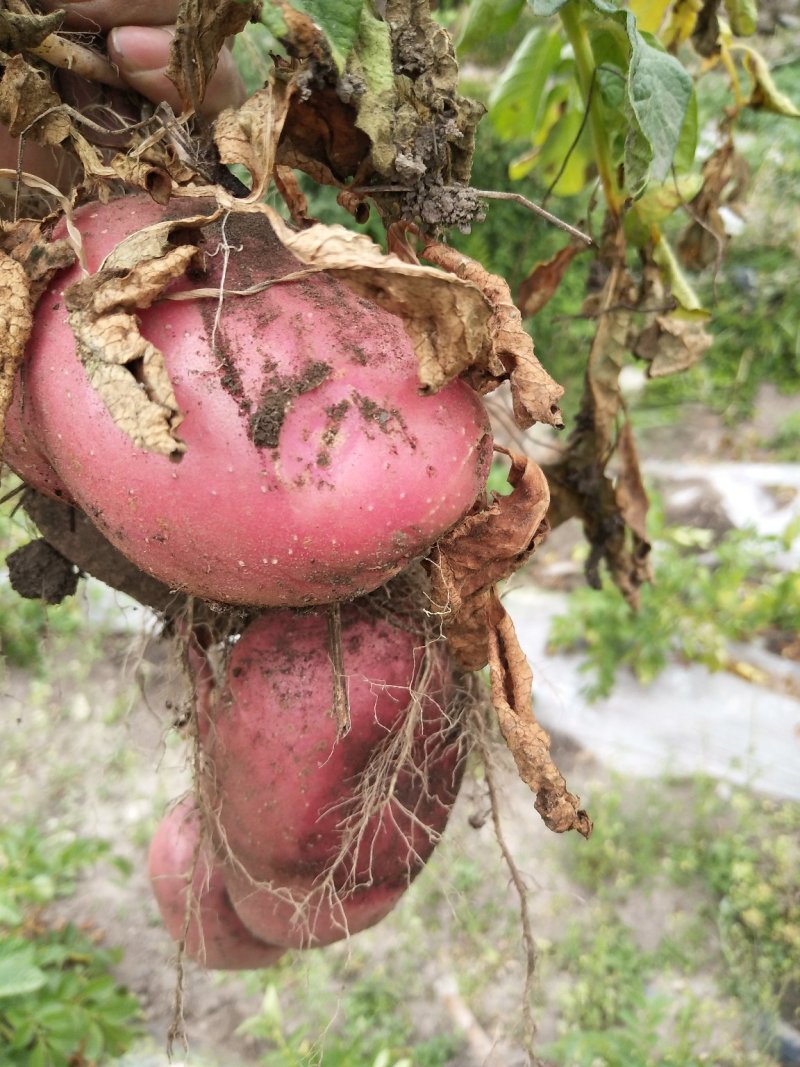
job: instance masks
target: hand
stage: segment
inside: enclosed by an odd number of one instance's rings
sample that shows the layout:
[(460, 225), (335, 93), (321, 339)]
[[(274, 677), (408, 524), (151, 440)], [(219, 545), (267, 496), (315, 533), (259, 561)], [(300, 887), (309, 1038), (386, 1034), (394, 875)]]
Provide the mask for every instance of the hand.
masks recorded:
[[(175, 87), (164, 74), (168, 62), (173, 27), (177, 16), (178, 0), (76, 0), (64, 3), (57, 0), (41, 0), (42, 10), (67, 10), (66, 28), (91, 33), (106, 33), (109, 57), (118, 69), (120, 75), (134, 90), (155, 103), (168, 102), (177, 113), (182, 108)], [(229, 48), (221, 52), (216, 72), (210, 82), (200, 110), (205, 117), (212, 118), (225, 108), (241, 104), (247, 94)], [(55, 184), (64, 185), (68, 178), (69, 166), (62, 152), (30, 142), (25, 147), (24, 168)], [(0, 124), (0, 167), (15, 168), (17, 164), (18, 141)]]
[[(41, 6), (46, 10), (64, 9), (67, 13), (66, 25), (69, 29), (94, 33), (106, 33), (109, 57), (118, 69), (121, 77), (134, 89), (153, 102), (167, 101), (178, 114), (181, 108), (176, 88), (165, 76), (164, 71), (169, 61), (169, 51), (179, 4), (177, 0), (75, 0), (65, 3), (58, 0), (42, 0)], [(209, 118), (215, 117), (221, 110), (241, 104), (247, 95), (229, 49), (225, 48), (220, 55), (218, 65), (201, 106), (201, 113)]]

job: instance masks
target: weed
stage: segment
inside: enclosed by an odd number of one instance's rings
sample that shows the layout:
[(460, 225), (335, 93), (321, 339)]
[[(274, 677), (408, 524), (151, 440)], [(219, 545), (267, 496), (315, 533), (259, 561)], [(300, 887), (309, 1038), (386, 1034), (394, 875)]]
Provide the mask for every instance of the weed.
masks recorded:
[(701, 556), (698, 550), (710, 547), (711, 532), (689, 528), (667, 528), (660, 532), (655, 553), (655, 581), (642, 589), (640, 611), (634, 612), (608, 580), (599, 591), (580, 587), (571, 594), (568, 612), (554, 619), (549, 640), (550, 650), (583, 651), (584, 659), (581, 669), (593, 675), (584, 692), (590, 700), (610, 695), (620, 666), (630, 668), (641, 683), (649, 684), (674, 658), (701, 663), (715, 671), (729, 666), (728, 642), (746, 640), (768, 632), (795, 634), (800, 630), (800, 574), (776, 570), (770, 562), (775, 553), (788, 548), (797, 530), (789, 529), (784, 536), (760, 536), (752, 530), (730, 530), (710, 552)]
[(88, 1066), (125, 1051), (136, 1035), (139, 1006), (135, 998), (116, 984), (109, 971), (118, 958), (115, 952), (100, 948), (91, 934), (70, 924), (60, 925), (48, 922), (43, 910), (48, 904), (73, 892), (78, 878), (100, 859), (109, 859), (108, 845), (91, 839), (44, 838), (35, 827), (19, 825), (0, 831), (0, 1034), (6, 1067), (68, 1067), (79, 1062)]

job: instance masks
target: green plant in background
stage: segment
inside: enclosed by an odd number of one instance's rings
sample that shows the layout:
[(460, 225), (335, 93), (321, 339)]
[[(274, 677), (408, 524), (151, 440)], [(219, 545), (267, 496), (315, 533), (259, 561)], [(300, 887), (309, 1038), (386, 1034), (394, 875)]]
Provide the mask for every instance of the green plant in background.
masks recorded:
[(800, 631), (800, 574), (776, 569), (771, 561), (776, 553), (789, 548), (797, 532), (790, 527), (783, 536), (759, 536), (753, 530), (729, 531), (713, 548), (711, 531), (689, 528), (663, 528), (656, 544), (654, 582), (642, 590), (640, 609), (634, 612), (609, 581), (598, 591), (581, 588), (570, 594), (568, 611), (554, 618), (548, 644), (552, 650), (582, 652), (581, 669), (592, 676), (584, 691), (591, 700), (609, 696), (620, 668), (630, 668), (640, 682), (649, 683), (675, 658), (703, 664), (713, 670), (737, 667), (729, 652), (729, 642), (751, 640), (769, 631), (789, 637)]
[[(592, 799), (596, 830), (582, 848), (567, 847), (570, 870), (579, 883), (609, 902), (625, 898), (635, 887), (661, 883), (693, 891), (691, 936), (666, 935), (648, 967), (678, 961), (685, 972), (707, 973), (719, 952), (720, 985), (738, 1000), (753, 1029), (777, 1013), (781, 1004), (790, 1016), (800, 1005), (800, 897), (796, 875), (800, 862), (800, 805), (757, 797), (741, 789), (722, 789), (711, 779), (698, 778), (688, 782), (623, 783), (621, 779)], [(602, 968), (609, 953), (631, 952), (627, 938), (596, 934), (593, 951), (600, 953), (600, 961), (580, 961), (588, 970)], [(587, 935), (583, 927), (574, 929), (557, 951), (569, 961), (580, 956), (575, 941)], [(596, 1029), (601, 1007), (594, 1006), (592, 1017), (580, 1015), (580, 1025)], [(644, 964), (620, 961), (620, 973), (640, 972)], [(593, 982), (585, 996), (604, 997), (600, 981)]]
[[(15, 666), (31, 669), (41, 668), (44, 663), (43, 642), (47, 634), (69, 637), (81, 632), (82, 622), (80, 609), (71, 597), (61, 605), (47, 606), (40, 601), (21, 599), (9, 586), (7, 580), (0, 570), (0, 666), (3, 659)], [(0, 507), (0, 561), (4, 561), (9, 554), (30, 539), (23, 522), (11, 516), (16, 500), (11, 500)]]
[(100, 947), (91, 935), (71, 924), (50, 923), (43, 909), (74, 891), (77, 880), (102, 859), (114, 861), (106, 844), (92, 839), (43, 836), (36, 827), (16, 825), (0, 831), (0, 1040), (4, 1067), (94, 1067), (127, 1050), (138, 1031), (139, 1006), (136, 999), (116, 983), (109, 972), (119, 954)]
[[(459, 1050), (460, 1042), (455, 1037), (440, 1035), (428, 1041), (409, 1046), (406, 1038), (412, 1026), (405, 1013), (401, 994), (392, 981), (381, 981), (379, 976), (350, 984), (339, 1003), (331, 994), (329, 976), (323, 982), (321, 972), (328, 970), (325, 962), (321, 961), (318, 969), (310, 962), (309, 985), (320, 985), (320, 998), (314, 998), (314, 1009), (319, 1018), (311, 1028), (306, 1019), (302, 1025), (293, 1025), (287, 1021), (281, 1005), (281, 990), (279, 984), (272, 981), (266, 986), (259, 1012), (241, 1024), (240, 1032), (267, 1041), (273, 1048), (260, 1057), (261, 1067), (444, 1067)], [(313, 1040), (307, 1036), (309, 1032), (322, 1034)], [(307, 1002), (312, 1002), (307, 990)]]
[[(520, 254), (519, 239), (512, 236), (507, 254), (487, 224), (455, 242), (517, 282), (517, 302), (526, 316), (537, 316), (533, 331), (547, 366), (573, 389), (580, 376), (586, 383), (577, 413), (574, 398), (565, 405), (575, 427), (565, 449), (547, 470), (557, 522), (577, 515), (592, 546), (586, 570), (592, 584), (599, 586), (602, 562), (627, 600), (635, 604), (650, 575), (647, 507), (627, 404), (620, 391), (619, 372), (630, 357), (640, 360), (654, 380), (694, 368), (712, 344), (712, 332), (730, 343), (710, 372), (696, 371), (691, 386), (664, 386), (658, 402), (698, 392), (698, 384), (727, 378), (726, 408), (741, 414), (752, 402), (758, 383), (773, 370), (778, 381), (800, 386), (798, 326), (790, 297), (772, 310), (775, 323), (765, 350), (762, 309), (770, 299), (767, 286), (757, 287), (758, 307), (748, 319), (743, 352), (741, 332), (724, 313), (714, 327), (708, 305), (711, 284), (698, 286), (692, 274), (717, 272), (744, 189), (746, 166), (733, 141), (735, 128), (763, 115), (796, 120), (800, 113), (748, 39), (756, 29), (756, 4), (739, 0), (706, 7), (673, 0), (502, 0), (471, 0), (457, 43), (463, 59), (495, 64), (503, 39), (513, 51), (486, 96), (491, 134), (502, 146), (503, 179), (490, 187), (510, 186), (537, 200), (559, 197), (559, 212), (590, 230), (596, 241), (591, 251), (553, 232), (540, 243), (537, 227), (526, 227), (531, 247)], [(499, 165), (479, 149), (472, 183), (485, 186)], [(540, 315), (552, 303), (572, 321), (557, 334)], [(585, 322), (579, 329), (573, 320), (578, 306)], [(701, 128), (707, 145), (698, 159)], [(614, 456), (616, 479), (606, 472)], [(741, 307), (740, 293), (730, 299)]]

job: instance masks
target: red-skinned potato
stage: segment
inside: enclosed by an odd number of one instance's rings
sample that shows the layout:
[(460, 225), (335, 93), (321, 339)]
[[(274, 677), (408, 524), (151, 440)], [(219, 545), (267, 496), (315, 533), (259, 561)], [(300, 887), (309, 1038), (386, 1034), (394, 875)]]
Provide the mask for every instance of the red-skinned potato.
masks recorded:
[(6, 413), (4, 426), (5, 434), (2, 457), (4, 463), (28, 485), (45, 495), (68, 503), (72, 502), (70, 495), (45, 455), (41, 445), (32, 434), (36, 432), (31, 419), (27, 418), (22, 403), (23, 389), (21, 375), (16, 380), (11, 404)]
[[(207, 664), (196, 672), (200, 734), (208, 769), (205, 800), (217, 816), (220, 835), (234, 861), (224, 864), (224, 877), (238, 915), (258, 937), (291, 947), (325, 944), (374, 924), (392, 909), (431, 854), (447, 822), (463, 771), (459, 723), (448, 716), (457, 687), (442, 641), (426, 647), (415, 629), (394, 625), (359, 604), (342, 610), (342, 645), (350, 711), (351, 732), (338, 739), (332, 708), (332, 671), (325, 614), (265, 613), (248, 626), (232, 649), (223, 685), (215, 691)], [(391, 746), (396, 752), (379, 775), (384, 789), (393, 780), (391, 798), (364, 808), (363, 794), (378, 756)], [(254, 885), (266, 881), (285, 891), (279, 896)]]
[(183, 937), (189, 886), (193, 895), (190, 921), (186, 932), (185, 953), (208, 969), (257, 969), (272, 966), (283, 954), (284, 950), (257, 938), (245, 927), (233, 909), (220, 870), (211, 860), (205, 845), (197, 852), (201, 827), (199, 814), (190, 800), (184, 800), (170, 811), (160, 823), (151, 842), (148, 859), (148, 869), (154, 893), (167, 929), (173, 940), (178, 941)]
[[(331, 276), (318, 274), (243, 298), (225, 297), (219, 318), (217, 298), (158, 303), (138, 313), (142, 334), (162, 351), (184, 420), (177, 431), (187, 448), (179, 462), (140, 449), (119, 429), (80, 365), (64, 305), (64, 291), (80, 277), (77, 266), (57, 276), (39, 304), (25, 370), (25, 411), (48, 457), (75, 500), (114, 545), (143, 570), (182, 591), (213, 600), (262, 606), (300, 605), (348, 599), (379, 586), (427, 549), (468, 510), (484, 486), (492, 452), (486, 415), (476, 394), (458, 380), (431, 397), (419, 395), (415, 354), (400, 319), (367, 302)], [(230, 251), (224, 285), (232, 291), (299, 268), (262, 215), (230, 216), (225, 225)], [(96, 270), (107, 253), (132, 232), (170, 216), (144, 196), (81, 208), (75, 214), (90, 270)], [(172, 289), (219, 286), (224, 257), (212, 230), (206, 240), (205, 275), (175, 282)], [(194, 201), (169, 207), (174, 216), (209, 208)]]

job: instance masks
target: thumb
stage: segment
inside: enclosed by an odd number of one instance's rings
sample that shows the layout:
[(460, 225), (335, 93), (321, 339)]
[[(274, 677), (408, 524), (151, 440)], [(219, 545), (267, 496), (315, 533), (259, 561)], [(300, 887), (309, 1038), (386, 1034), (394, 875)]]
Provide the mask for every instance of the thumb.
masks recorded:
[[(165, 75), (173, 33), (169, 29), (137, 26), (119, 26), (110, 31), (107, 41), (109, 56), (118, 69), (121, 76), (132, 88), (155, 103), (166, 102), (178, 113), (183, 109), (176, 87)], [(203, 115), (212, 119), (224, 108), (239, 106), (247, 96), (229, 49), (225, 47), (220, 54), (217, 68), (208, 86), (200, 110)]]

